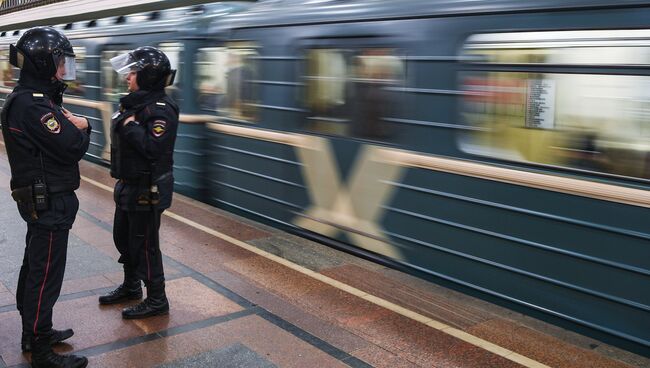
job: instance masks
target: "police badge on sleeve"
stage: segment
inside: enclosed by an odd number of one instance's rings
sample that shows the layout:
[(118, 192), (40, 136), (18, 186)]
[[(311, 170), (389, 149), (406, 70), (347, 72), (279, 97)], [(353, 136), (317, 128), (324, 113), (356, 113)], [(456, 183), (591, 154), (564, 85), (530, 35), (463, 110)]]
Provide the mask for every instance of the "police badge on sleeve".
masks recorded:
[(153, 124), (152, 129), (152, 133), (156, 138), (160, 137), (165, 133), (166, 129), (167, 122), (163, 120), (156, 120)]
[(49, 133), (57, 134), (60, 133), (61, 129), (61, 125), (60, 123), (52, 112), (49, 112), (41, 117), (41, 123)]

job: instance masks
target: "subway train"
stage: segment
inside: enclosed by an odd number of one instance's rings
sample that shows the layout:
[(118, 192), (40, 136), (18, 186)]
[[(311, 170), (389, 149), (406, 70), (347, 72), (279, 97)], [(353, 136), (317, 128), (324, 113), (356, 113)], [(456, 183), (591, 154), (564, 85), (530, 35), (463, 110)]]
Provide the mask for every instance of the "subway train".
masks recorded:
[[(102, 164), (109, 156), (108, 120), (125, 85), (110, 68), (110, 57), (141, 45), (154, 45), (166, 52), (179, 72), (168, 92), (180, 102), (182, 115), (175, 159), (176, 190), (204, 202), (361, 255), (644, 354), (650, 353), (650, 27), (650, 1), (554, 0), (402, 0), (268, 0), (255, 3), (226, 2), (57, 25), (72, 40), (81, 68), (80, 79), (69, 86), (65, 104), (70, 109), (91, 119), (94, 133), (88, 159)], [(0, 34), (1, 97), (15, 84), (16, 72), (8, 63), (8, 45), (16, 41), (22, 30)]]

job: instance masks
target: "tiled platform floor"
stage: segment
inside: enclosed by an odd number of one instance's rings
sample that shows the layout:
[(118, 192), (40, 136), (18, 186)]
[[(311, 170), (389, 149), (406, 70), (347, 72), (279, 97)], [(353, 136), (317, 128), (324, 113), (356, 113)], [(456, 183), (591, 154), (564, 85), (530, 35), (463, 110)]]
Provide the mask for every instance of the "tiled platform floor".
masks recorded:
[[(76, 333), (68, 342), (57, 347), (57, 351), (82, 353), (89, 357), (91, 367), (499, 367), (518, 367), (516, 363), (354, 296), (171, 218), (164, 216), (161, 234), (171, 311), (171, 315), (138, 321), (125, 321), (120, 318), (121, 305), (101, 308), (97, 303), (97, 296), (121, 283), (121, 273), (111, 236), (113, 209), (111, 192), (84, 181), (78, 193), (81, 205), (70, 239), (68, 262), (62, 296), (54, 309), (55, 327), (73, 327)], [(447, 324), (551, 367), (650, 367), (650, 360), (641, 357), (410, 276), (240, 218), (177, 195), (172, 212), (371, 294)], [(19, 219), (8, 189), (9, 171), (3, 147), (0, 152), (0, 268), (0, 368), (28, 366), (29, 355), (22, 355), (19, 347), (20, 323), (14, 304), (15, 285), (23, 250), (24, 224)], [(105, 168), (83, 162), (82, 175), (104, 184), (112, 185)]]

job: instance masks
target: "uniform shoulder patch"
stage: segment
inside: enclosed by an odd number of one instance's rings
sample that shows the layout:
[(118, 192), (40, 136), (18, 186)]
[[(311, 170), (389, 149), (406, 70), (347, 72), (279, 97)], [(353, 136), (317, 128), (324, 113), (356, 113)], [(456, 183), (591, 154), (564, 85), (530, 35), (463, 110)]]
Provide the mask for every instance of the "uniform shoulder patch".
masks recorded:
[(166, 130), (167, 122), (163, 120), (155, 120), (152, 126), (152, 132), (153, 136), (157, 138), (163, 136)]
[(41, 120), (41, 124), (44, 126), (47, 131), (51, 133), (56, 134), (60, 133), (61, 129), (61, 125), (60, 123), (52, 112), (48, 112), (48, 113), (42, 116), (40, 120)]

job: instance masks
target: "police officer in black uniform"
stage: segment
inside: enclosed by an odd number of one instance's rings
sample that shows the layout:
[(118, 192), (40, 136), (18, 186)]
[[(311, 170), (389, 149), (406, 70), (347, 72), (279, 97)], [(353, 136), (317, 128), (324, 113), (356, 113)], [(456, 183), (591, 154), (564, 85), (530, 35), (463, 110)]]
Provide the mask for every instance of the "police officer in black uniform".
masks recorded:
[(174, 145), (177, 131), (179, 111), (177, 105), (165, 92), (165, 87), (172, 84), (175, 74), (166, 55), (155, 47), (141, 47), (110, 60), (117, 73), (125, 75), (130, 94), (120, 99), (120, 110), (113, 115), (111, 131), (112, 138), (111, 155), (111, 175), (118, 179), (114, 191), (116, 206), (114, 221), (114, 241), (121, 256), (119, 260), (124, 269), (124, 282), (116, 289), (98, 299), (104, 305), (142, 298), (141, 279), (146, 284), (147, 298), (140, 303), (123, 310), (122, 314), (124, 319), (135, 319), (158, 315), (168, 314), (169, 306), (165, 293), (164, 274), (158, 234), (162, 212), (171, 206), (174, 179), (172, 173)]
[(68, 235), (76, 216), (79, 203), (74, 191), (80, 186), (79, 161), (88, 149), (90, 130), (87, 119), (75, 116), (62, 107), (62, 96), (66, 86), (62, 80), (75, 80), (75, 65), (73, 48), (64, 35), (51, 27), (36, 27), (25, 32), (15, 45), (10, 46), (10, 63), (21, 69), (17, 86), (7, 98), (1, 113), (3, 135), (11, 170), (11, 182), (12, 196), (17, 203), (19, 213), (27, 224), (26, 247), (16, 295), (18, 309), (22, 317), (23, 333), (21, 344), (23, 351), (32, 351), (32, 366), (37, 368), (48, 367), (85, 367), (88, 362), (85, 357), (57, 355), (50, 346), (72, 336), (73, 330), (58, 331), (52, 328), (52, 310), (61, 290), (66, 262)]

